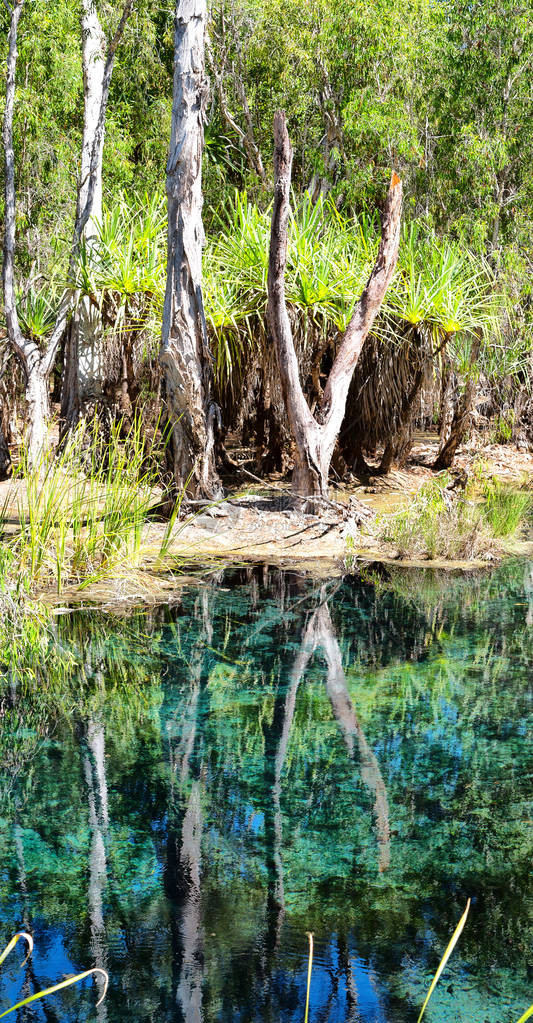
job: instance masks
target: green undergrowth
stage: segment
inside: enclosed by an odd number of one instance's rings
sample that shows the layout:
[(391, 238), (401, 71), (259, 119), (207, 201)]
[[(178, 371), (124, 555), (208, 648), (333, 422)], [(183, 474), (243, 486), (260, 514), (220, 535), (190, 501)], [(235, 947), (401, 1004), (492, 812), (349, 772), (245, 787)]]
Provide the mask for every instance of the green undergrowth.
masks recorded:
[(457, 560), (481, 557), (501, 547), (501, 543), (518, 535), (524, 527), (533, 509), (532, 495), (492, 478), (481, 480), (481, 500), (477, 498), (473, 486), (458, 494), (451, 489), (452, 479), (448, 473), (442, 473), (439, 477), (424, 484), (407, 507), (393, 514), (383, 514), (377, 519), (376, 528), (378, 540), (396, 547), (402, 556), (423, 556), (433, 559)]
[(68, 584), (83, 588), (107, 578), (131, 571), (146, 563), (159, 567), (167, 555), (175, 532), (183, 495), (178, 495), (173, 512), (157, 542), (150, 540), (146, 530), (160, 495), (157, 463), (152, 444), (146, 442), (138, 418), (123, 437), (121, 422), (112, 425), (108, 441), (103, 445), (96, 424), (80, 424), (60, 453), (45, 450), (36, 465), (31, 466), (24, 456), (14, 476), (18, 484), (15, 510), (9, 497), (2, 510), (3, 552), (3, 575), (16, 571), (29, 587), (54, 588), (59, 595)]
[(496, 479), (492, 479), (484, 484), (483, 491), (485, 502), (482, 508), (483, 515), (495, 537), (500, 538), (510, 537), (517, 534), (531, 515), (533, 510), (533, 498), (530, 491), (517, 490)]

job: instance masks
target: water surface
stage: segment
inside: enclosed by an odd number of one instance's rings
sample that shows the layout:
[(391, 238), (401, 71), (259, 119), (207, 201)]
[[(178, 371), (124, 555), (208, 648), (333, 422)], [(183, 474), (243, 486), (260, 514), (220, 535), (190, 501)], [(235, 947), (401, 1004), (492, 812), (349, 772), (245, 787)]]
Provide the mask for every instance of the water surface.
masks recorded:
[(99, 1009), (91, 982), (32, 1007), (27, 1017), (57, 1021), (85, 1020), (289, 1021), (304, 1019), (308, 930), (315, 939), (310, 1020), (317, 1023), (414, 1023), (438, 961), (469, 897), (473, 903), (466, 929), (428, 1009), (427, 1020), (468, 1023), (514, 1023), (532, 1000), (528, 975), (531, 947), (531, 671), (533, 647), (533, 586), (531, 566), (516, 562), (480, 578), (371, 570), (324, 584), (264, 567), (223, 573), (178, 594), (175, 604), (120, 620), (89, 611), (59, 619), (55, 631), (56, 659), (36, 660), (36, 683), (5, 668), (0, 699), (2, 772), (0, 779), (0, 923), (5, 939), (19, 927), (33, 932), (37, 950), (21, 972), (18, 950), (3, 967), (0, 1007), (95, 963), (110, 971), (110, 994)]

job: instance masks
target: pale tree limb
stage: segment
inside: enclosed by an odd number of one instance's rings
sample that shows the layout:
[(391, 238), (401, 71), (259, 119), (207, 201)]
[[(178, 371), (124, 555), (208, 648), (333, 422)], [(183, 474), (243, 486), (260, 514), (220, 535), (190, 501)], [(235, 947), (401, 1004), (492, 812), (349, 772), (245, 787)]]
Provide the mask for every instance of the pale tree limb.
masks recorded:
[(266, 184), (266, 176), (260, 151), (255, 141), (251, 116), (244, 87), (237, 75), (234, 79), (234, 85), (240, 101), (246, 126), (246, 131), (243, 130), (229, 110), (227, 97), (224, 86), (224, 75), (222, 70), (218, 70), (209, 41), (206, 38), (206, 54), (209, 68), (215, 84), (216, 93), (218, 98), (221, 116), (226, 125), (234, 132), (245, 150), (251, 169), (255, 171), (262, 182)]
[(291, 429), (296, 445), (293, 491), (301, 497), (327, 498), (327, 485), (330, 462), (344, 415), (349, 386), (365, 340), (379, 311), (396, 266), (399, 246), (402, 202), (402, 185), (397, 173), (392, 173), (384, 214), (380, 244), (376, 261), (340, 344), (315, 416), (311, 413), (300, 382), (298, 361), (285, 299), (285, 276), (287, 256), (292, 154), (284, 112), (277, 112), (274, 119), (274, 161), (275, 185), (269, 257), (267, 314), (269, 327), (276, 348), (283, 396)]
[(327, 604), (325, 603), (316, 611), (314, 620), (316, 646), (322, 649), (327, 665), (326, 689), (330, 700), (334, 716), (338, 723), (350, 758), (354, 759), (356, 742), (359, 755), (360, 770), (362, 781), (374, 797), (373, 809), (376, 827), (379, 871), (383, 872), (390, 867), (390, 835), (389, 808), (387, 792), (378, 761), (365, 736), (355, 712), (348, 688), (342, 662), (341, 652)]
[[(47, 424), (49, 412), (48, 381), (73, 303), (73, 290), (67, 287), (60, 302), (54, 327), (43, 351), (31, 337), (25, 337), (21, 331), (16, 308), (15, 255), (16, 231), (16, 198), (13, 129), (18, 25), (25, 0), (17, 0), (10, 12), (6, 85), (6, 99), (3, 123), (5, 182), (5, 223), (3, 253), (3, 289), (8, 340), (22, 367), (26, 381), (26, 395), (28, 403), (28, 448), (30, 459), (35, 462), (46, 442)], [(99, 153), (103, 137), (109, 90), (116, 50), (135, 0), (126, 0), (116, 31), (107, 49), (101, 102), (91, 158), (86, 201), (82, 208), (78, 199), (69, 266), (69, 278), (73, 277), (84, 228), (91, 214), (98, 166)]]

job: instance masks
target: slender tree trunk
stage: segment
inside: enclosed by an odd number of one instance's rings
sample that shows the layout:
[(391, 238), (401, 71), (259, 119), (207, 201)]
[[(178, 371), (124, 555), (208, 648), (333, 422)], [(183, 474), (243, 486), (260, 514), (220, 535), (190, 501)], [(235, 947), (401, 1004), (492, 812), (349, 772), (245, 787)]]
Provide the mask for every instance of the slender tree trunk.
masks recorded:
[(272, 722), (268, 726), (265, 722), (263, 727), (265, 750), (265, 780), (271, 796), (271, 801), (265, 809), (265, 840), (268, 876), (267, 917), (268, 932), (267, 941), (269, 952), (278, 949), (285, 912), (285, 903), (282, 853), (283, 837), (283, 826), (281, 806), (282, 776), (295, 709), (298, 688), (314, 649), (312, 631), (308, 626), (306, 630), (290, 676), (288, 689), (285, 696), (276, 698)]
[[(465, 386), (463, 394), (459, 400), (455, 409), (448, 436), (442, 443), (436, 460), (432, 466), (436, 470), (451, 469), (458, 448), (465, 438), (472, 420), (476, 391), (477, 378), (474, 372), (470, 370)], [(477, 337), (473, 343), (471, 355), (471, 361), (474, 365), (478, 359), (481, 343), (481, 338)]]
[[(107, 941), (103, 905), (103, 899), (107, 881), (107, 857), (104, 838), (109, 825), (108, 801), (105, 758), (105, 737), (103, 725), (90, 719), (87, 725), (86, 736), (87, 747), (83, 759), (83, 765), (88, 794), (89, 810), (89, 823), (91, 834), (89, 873), (88, 902), (91, 933), (90, 942), (91, 953), (94, 964), (102, 969), (107, 970)], [(99, 1023), (104, 1023), (107, 1018), (107, 1010), (104, 1003), (96, 1009)], [(98, 985), (101, 993), (102, 981), (99, 977)]]
[[(106, 108), (110, 81), (109, 58), (116, 47), (131, 9), (133, 0), (127, 0), (117, 32), (112, 42), (108, 43), (100, 22), (95, 0), (82, 0), (80, 15), (84, 100), (84, 118), (78, 200), (78, 216), (85, 208), (89, 211), (81, 234), (90, 251), (97, 237), (97, 228), (102, 219), (103, 172), (103, 154), (105, 135), (105, 116), (102, 121), (101, 111)], [(87, 405), (92, 409), (103, 397), (105, 378), (104, 330), (100, 309), (86, 296), (78, 298), (75, 320), (67, 336), (61, 407), (63, 427), (72, 428)]]
[[(85, 241), (90, 246), (97, 233), (97, 224), (102, 218), (102, 175), (104, 131), (98, 133), (99, 116), (103, 98), (106, 49), (106, 39), (99, 20), (95, 0), (82, 0), (80, 16), (84, 102), (84, 115), (78, 205), (80, 209), (84, 208), (88, 200), (91, 165), (94, 151), (94, 182), (91, 212), (84, 230)], [(62, 420), (70, 427), (75, 425), (86, 398), (99, 398), (103, 390), (104, 377), (102, 320), (98, 309), (84, 296), (78, 303), (76, 318), (66, 339), (62, 402)]]
[(197, 779), (192, 785), (182, 827), (182, 842), (180, 852), (180, 865), (183, 872), (187, 892), (182, 910), (181, 931), (183, 952), (181, 966), (181, 974), (177, 994), (182, 1009), (183, 1019), (190, 1023), (202, 1023), (203, 951), (203, 932), (201, 914), (201, 842), (203, 826), (203, 816), (201, 798), (201, 783)]
[(219, 69), (208, 44), (206, 52), (210, 70), (214, 80), (221, 116), (226, 125), (236, 134), (246, 153), (250, 169), (256, 173), (263, 184), (266, 185), (266, 176), (260, 151), (255, 139), (252, 119), (248, 104), (243, 82), (233, 67), (231, 76), (235, 92), (239, 98), (246, 127), (245, 132), (240, 126), (230, 111), (225, 89), (225, 72), (224, 65)]
[[(24, 337), (20, 328), (16, 306), (15, 269), (16, 213), (15, 167), (13, 143), (13, 125), (18, 24), (25, 0), (17, 0), (12, 6), (5, 0), (10, 16), (6, 84), (6, 96), (3, 124), (5, 194), (3, 284), (4, 304), (8, 341), (24, 371), (28, 404), (28, 430), (27, 439), (28, 453), (32, 463), (37, 463), (43, 448), (48, 444), (49, 395), (48, 390), (50, 376), (73, 304), (73, 296), (68, 288), (62, 296), (53, 330), (43, 351), (31, 338)], [(91, 216), (95, 193), (98, 189), (98, 160), (103, 139), (108, 96), (116, 50), (134, 0), (126, 0), (116, 31), (108, 46), (103, 66), (103, 85), (84, 197), (78, 194), (78, 199), (70, 261), (70, 271), (74, 270), (82, 237)]]
[(276, 349), (283, 396), (296, 448), (293, 478), (293, 493), (304, 498), (311, 498), (311, 504), (320, 507), (321, 500), (327, 498), (329, 467), (344, 415), (349, 386), (365, 340), (379, 310), (395, 268), (399, 244), (402, 197), (402, 184), (396, 173), (392, 174), (383, 223), (381, 241), (376, 262), (341, 342), (315, 415), (310, 411), (300, 383), (298, 363), (285, 298), (285, 273), (287, 253), (292, 154), (284, 113), (278, 112), (274, 117), (275, 165), (275, 190), (271, 229), (268, 278), (268, 323)]
[(214, 459), (214, 433), (218, 411), (212, 400), (212, 367), (208, 344), (202, 292), (202, 251), (204, 240), (202, 217), (202, 156), (207, 84), (204, 65), (204, 49), (207, 11), (206, 0), (177, 0), (174, 43), (175, 53), (172, 118), (169, 157), (167, 167), (168, 237), (167, 280), (163, 316), (161, 354), (172, 433), (174, 473), (177, 486), (186, 486), (191, 496), (214, 497), (220, 490)]
[(7, 346), (0, 349), (0, 461), (0, 481), (4, 481), (10, 477), (12, 469), (12, 465), (9, 445), (11, 440), (11, 434), (10, 413), (7, 389), (5, 385), (5, 378), (9, 366), (10, 356), (10, 352)]

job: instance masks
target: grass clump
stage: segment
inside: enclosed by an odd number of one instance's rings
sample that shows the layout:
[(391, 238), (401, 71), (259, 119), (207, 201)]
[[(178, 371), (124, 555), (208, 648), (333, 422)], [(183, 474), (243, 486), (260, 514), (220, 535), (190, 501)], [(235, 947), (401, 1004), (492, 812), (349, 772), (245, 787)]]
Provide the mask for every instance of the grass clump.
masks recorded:
[(483, 489), (485, 501), (483, 508), (484, 517), (494, 537), (499, 538), (510, 537), (517, 534), (531, 515), (533, 511), (533, 501), (531, 493), (523, 490), (518, 490), (496, 479), (490, 479), (484, 485)]
[(401, 556), (421, 556), (433, 559), (459, 560), (477, 557), (491, 552), (498, 540), (512, 538), (522, 529), (533, 508), (531, 495), (494, 479), (485, 480), (482, 485), (483, 501), (474, 501), (468, 487), (465, 493), (457, 494), (449, 488), (452, 482), (450, 475), (445, 473), (423, 485), (408, 506), (395, 513), (381, 516), (377, 523), (378, 538), (398, 549)]
[(140, 420), (136, 419), (124, 437), (121, 422), (112, 425), (108, 442), (103, 445), (93, 424), (81, 423), (60, 454), (46, 450), (37, 465), (30, 467), (23, 458), (17, 474), (19, 480), (14, 531), (8, 532), (9, 517), (7, 505), (3, 510), (4, 542), (17, 568), (29, 584), (54, 585), (59, 594), (66, 585), (75, 584), (81, 588), (124, 570), (133, 570), (142, 559), (158, 561), (166, 554), (181, 502), (179, 498), (161, 543), (153, 550), (147, 539), (146, 528), (157, 500), (158, 471), (153, 449), (143, 436)]
[(396, 513), (381, 516), (377, 525), (379, 539), (396, 547), (402, 556), (425, 556), (431, 559), (440, 558), (454, 560), (474, 557), (490, 548), (490, 536), (484, 524), (479, 508), (472, 502), (463, 497), (454, 498), (447, 488), (451, 478), (446, 474), (424, 484), (410, 504)]

